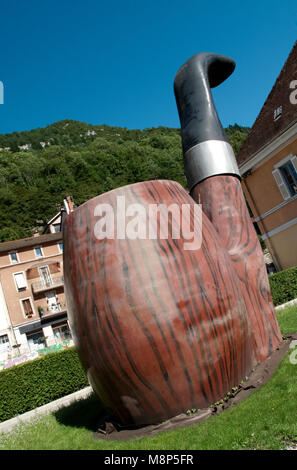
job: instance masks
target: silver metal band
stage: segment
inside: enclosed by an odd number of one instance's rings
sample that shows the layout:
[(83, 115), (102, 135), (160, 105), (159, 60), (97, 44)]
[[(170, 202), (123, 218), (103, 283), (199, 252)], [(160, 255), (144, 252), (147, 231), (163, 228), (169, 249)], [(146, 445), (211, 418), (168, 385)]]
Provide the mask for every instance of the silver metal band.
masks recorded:
[(228, 142), (217, 140), (208, 140), (196, 145), (187, 151), (184, 155), (184, 164), (189, 190), (191, 191), (194, 186), (203, 180), (209, 177), (222, 174), (228, 174), (235, 175), (241, 178), (236, 159), (232, 147)]

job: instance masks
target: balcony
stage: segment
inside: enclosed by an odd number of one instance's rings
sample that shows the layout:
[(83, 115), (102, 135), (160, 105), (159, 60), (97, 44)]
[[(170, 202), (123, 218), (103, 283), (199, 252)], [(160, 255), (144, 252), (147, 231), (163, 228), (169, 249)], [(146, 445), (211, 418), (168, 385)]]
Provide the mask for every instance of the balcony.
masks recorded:
[(39, 310), (39, 314), (40, 318), (44, 318), (48, 316), (51, 316), (57, 314), (64, 313), (67, 311), (66, 304), (67, 303), (58, 303), (54, 304), (49, 307), (43, 309), (43, 308)]
[(56, 288), (64, 286), (64, 280), (63, 276), (59, 277), (52, 278), (46, 282), (45, 281), (37, 282), (33, 282), (32, 285), (32, 292), (35, 294), (43, 292)]

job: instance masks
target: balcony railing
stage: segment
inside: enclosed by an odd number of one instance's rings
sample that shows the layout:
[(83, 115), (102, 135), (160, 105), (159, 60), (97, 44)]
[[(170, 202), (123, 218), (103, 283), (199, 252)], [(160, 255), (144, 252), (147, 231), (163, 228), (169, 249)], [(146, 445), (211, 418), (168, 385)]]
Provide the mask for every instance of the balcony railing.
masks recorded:
[(49, 307), (40, 309), (39, 314), (40, 318), (58, 313), (61, 313), (66, 312), (67, 308), (66, 307), (66, 303), (55, 303), (57, 304), (53, 304)]
[(63, 276), (59, 277), (51, 278), (51, 279), (47, 281), (36, 282), (32, 283), (32, 289), (33, 293), (39, 293), (57, 287), (63, 286), (64, 284), (64, 280)]

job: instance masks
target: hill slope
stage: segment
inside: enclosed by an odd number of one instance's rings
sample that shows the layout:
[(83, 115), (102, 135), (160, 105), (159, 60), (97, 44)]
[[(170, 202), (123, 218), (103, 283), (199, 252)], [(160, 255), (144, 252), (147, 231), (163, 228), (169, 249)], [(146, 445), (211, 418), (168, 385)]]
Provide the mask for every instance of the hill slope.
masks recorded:
[[(47, 127), (25, 132), (0, 135), (0, 242), (13, 239), (31, 236), (34, 228), (39, 220), (49, 220), (57, 211), (57, 207), (66, 195), (70, 194), (78, 205), (97, 195), (120, 186), (140, 181), (155, 179), (172, 179), (186, 186), (186, 181), (184, 176), (180, 134), (179, 129), (161, 127), (142, 130), (131, 130), (103, 125), (92, 125), (76, 121), (64, 120), (53, 124)], [(225, 129), (236, 154), (250, 129), (234, 125)]]

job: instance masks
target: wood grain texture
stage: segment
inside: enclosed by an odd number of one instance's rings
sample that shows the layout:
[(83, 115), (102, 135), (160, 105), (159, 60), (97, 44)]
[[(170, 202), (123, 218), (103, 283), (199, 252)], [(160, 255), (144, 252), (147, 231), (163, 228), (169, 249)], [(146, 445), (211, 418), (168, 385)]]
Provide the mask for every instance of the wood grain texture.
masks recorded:
[(247, 311), (252, 335), (252, 342), (253, 352), (257, 363), (264, 361), (282, 342), (282, 338), (275, 314), (271, 296), (270, 287), (262, 250), (255, 230), (248, 212), (240, 182), (237, 177), (220, 175), (204, 180), (194, 188), (191, 195), (196, 202), (202, 204), (204, 212), (212, 223), (229, 255), (237, 274)]
[[(71, 329), (80, 358), (92, 386), (105, 405), (113, 410), (124, 425), (157, 423), (193, 408), (202, 408), (220, 399), (249, 373), (256, 361), (253, 328), (236, 270), (236, 252), (232, 258), (224, 246), (229, 235), (222, 236), (211, 223), (207, 215), (203, 214), (202, 224), (203, 234), (201, 248), (194, 251), (184, 250), (184, 239), (172, 239), (169, 232), (169, 238), (152, 240), (110, 239), (98, 240), (94, 235), (94, 227), (99, 218), (94, 216), (95, 207), (106, 202), (116, 208), (117, 196), (125, 196), (126, 204), (139, 203), (147, 208), (149, 204), (190, 204), (192, 217), (195, 202), (178, 183), (170, 181), (150, 181), (119, 188), (94, 198), (76, 209), (66, 217), (63, 230), (65, 288)], [(277, 342), (273, 333), (275, 326), (261, 340), (264, 350)], [(172, 215), (168, 228), (180, 222)], [(260, 283), (264, 297), (268, 296), (261, 277)], [(167, 215), (162, 212), (159, 227), (162, 231), (162, 220)], [(232, 240), (226, 245), (232, 248)]]

